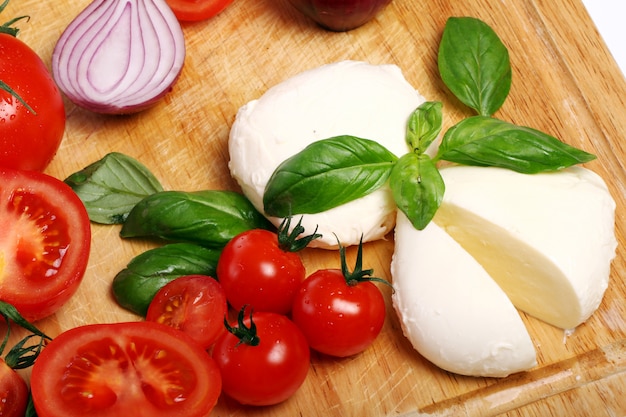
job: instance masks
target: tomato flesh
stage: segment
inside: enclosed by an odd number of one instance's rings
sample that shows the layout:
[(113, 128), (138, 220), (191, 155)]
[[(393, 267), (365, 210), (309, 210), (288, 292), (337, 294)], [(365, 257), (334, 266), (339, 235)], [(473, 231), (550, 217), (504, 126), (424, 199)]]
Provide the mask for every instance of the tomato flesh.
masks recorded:
[(205, 20), (216, 15), (225, 9), (233, 0), (166, 0), (166, 1), (179, 21), (189, 21), (189, 22)]
[(59, 180), (45, 174), (33, 171), (22, 171), (0, 168), (0, 226), (3, 231), (0, 235), (0, 299), (14, 305), (27, 320), (34, 321), (56, 312), (77, 290), (86, 269), (89, 256), (91, 233), (89, 218), (83, 204), (70, 187)]
[(167, 326), (151, 322), (129, 322), (124, 323), (87, 325), (71, 329), (61, 334), (46, 346), (33, 367), (31, 382), (34, 405), (40, 417), (62, 416), (67, 417), (87, 415), (97, 417), (126, 415), (130, 412), (136, 417), (171, 416), (199, 417), (208, 415), (215, 405), (221, 391), (221, 376), (215, 363), (207, 353), (184, 333)]

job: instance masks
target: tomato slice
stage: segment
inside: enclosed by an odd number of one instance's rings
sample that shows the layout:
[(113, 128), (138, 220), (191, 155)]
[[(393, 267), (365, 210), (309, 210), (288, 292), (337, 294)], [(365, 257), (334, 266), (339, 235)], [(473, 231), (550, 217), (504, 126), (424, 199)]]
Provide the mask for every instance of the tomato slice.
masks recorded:
[(51, 341), (43, 350), (32, 369), (31, 386), (33, 401), (39, 417), (71, 417), (75, 416), (114, 417), (129, 415), (134, 417), (173, 416), (198, 417), (208, 415), (216, 404), (221, 391), (221, 377), (218, 367), (210, 355), (184, 333), (171, 327), (152, 322), (126, 322), (109, 324), (95, 324), (76, 327), (62, 333)]
[(189, 22), (205, 20), (216, 15), (226, 8), (233, 0), (166, 0), (166, 1), (179, 21), (189, 21)]
[(76, 292), (87, 266), (90, 248), (91, 232), (89, 218), (84, 205), (71, 188), (60, 180), (43, 173), (0, 168), (0, 254), (0, 299), (14, 305), (27, 320), (34, 321), (54, 313)]
[(151, 302), (146, 315), (146, 320), (153, 321), (173, 327), (186, 333), (198, 343), (206, 349), (210, 348), (221, 334), (225, 331), (224, 319), (227, 314), (227, 303), (226, 296), (219, 282), (211, 277), (203, 275), (188, 275), (173, 280), (160, 289)]

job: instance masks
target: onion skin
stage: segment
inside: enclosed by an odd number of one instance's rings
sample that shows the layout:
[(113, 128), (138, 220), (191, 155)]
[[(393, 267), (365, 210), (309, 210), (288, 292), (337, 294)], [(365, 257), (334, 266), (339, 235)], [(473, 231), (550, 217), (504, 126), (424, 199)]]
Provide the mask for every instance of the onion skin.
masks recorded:
[(184, 37), (180, 24), (164, 0), (93, 0), (65, 29), (54, 48), (52, 59), (52, 74), (59, 88), (74, 104), (97, 113), (110, 114), (126, 114), (139, 112), (153, 105), (172, 89), (182, 70), (186, 53)]
[(292, 5), (303, 14), (311, 18), (319, 25), (327, 30), (341, 32), (351, 30), (361, 26), (369, 21), (373, 18), (386, 6), (392, 1), (390, 0), (289, 0)]

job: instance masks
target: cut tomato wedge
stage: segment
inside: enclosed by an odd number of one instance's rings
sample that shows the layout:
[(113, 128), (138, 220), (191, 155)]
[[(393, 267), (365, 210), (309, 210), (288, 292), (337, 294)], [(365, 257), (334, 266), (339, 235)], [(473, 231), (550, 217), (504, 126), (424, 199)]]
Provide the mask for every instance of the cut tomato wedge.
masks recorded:
[(221, 391), (221, 376), (217, 365), (207, 352), (184, 333), (168, 326), (152, 322), (126, 322), (122, 323), (86, 325), (74, 328), (62, 333), (45, 347), (32, 369), (31, 387), (34, 404), (39, 417), (74, 417), (116, 417), (130, 415), (134, 417), (162, 417), (175, 416), (196, 417), (207, 416), (216, 404)]

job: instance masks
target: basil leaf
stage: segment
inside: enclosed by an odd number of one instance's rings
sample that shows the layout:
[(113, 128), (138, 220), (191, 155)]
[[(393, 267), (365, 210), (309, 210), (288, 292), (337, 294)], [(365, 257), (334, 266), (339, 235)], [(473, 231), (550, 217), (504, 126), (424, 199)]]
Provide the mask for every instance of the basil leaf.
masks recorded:
[(568, 145), (549, 135), (537, 130), (527, 127), (521, 127), (493, 118), (481, 116), (475, 116), (463, 120), (448, 130), (444, 136), (436, 158), (465, 165), (502, 167), (522, 173), (530, 174), (547, 171), (553, 171), (581, 163), (589, 162), (597, 157), (591, 154)]
[(438, 136), (442, 128), (442, 102), (424, 102), (410, 116), (407, 126), (406, 140), (413, 151), (419, 154), (423, 153), (428, 147)]
[(219, 190), (206, 190), (193, 192), (171, 191), (164, 191), (153, 194), (140, 201), (131, 211), (122, 227), (120, 234), (123, 238), (136, 237), (151, 237), (173, 241), (193, 243), (208, 247), (221, 248), (236, 235), (247, 230), (257, 228), (272, 229), (273, 225), (262, 215), (255, 208), (245, 196), (236, 192)]
[(152, 299), (159, 289), (171, 281), (181, 276), (198, 274), (215, 277), (217, 264), (221, 250), (205, 248), (198, 245), (186, 243), (174, 243), (152, 249), (138, 255), (129, 262), (126, 268), (119, 272), (112, 281), (112, 289), (114, 297), (120, 306), (137, 314), (144, 316)]
[(113, 152), (106, 155), (100, 160), (69, 176), (65, 181), (76, 193), (82, 201), (86, 208), (91, 221), (104, 224), (119, 224), (124, 222), (133, 206), (145, 197), (156, 192), (162, 191), (162, 186), (153, 174), (143, 165), (133, 158), (120, 153)]
[(390, 185), (396, 205), (408, 218), (416, 229), (423, 230), (433, 218), (441, 203), (445, 189), (443, 180), (433, 160), (426, 154), (408, 153), (400, 158), (393, 168), (390, 177)]
[(479, 115), (491, 116), (501, 107), (510, 91), (512, 74), (508, 51), (495, 32), (485, 23), (478, 19), (467, 17), (451, 17), (446, 23), (439, 48), (438, 59), (439, 72), (444, 83), (457, 98), (466, 105), (477, 111)]
[(266, 186), (263, 199), (264, 211), (270, 216), (285, 217), (290, 215), (321, 212), (367, 195), (379, 188), (386, 182), (392, 167), (397, 157), (376, 141), (345, 135), (322, 140), (313, 143), (297, 154), (289, 158), (279, 165), (270, 178)]

